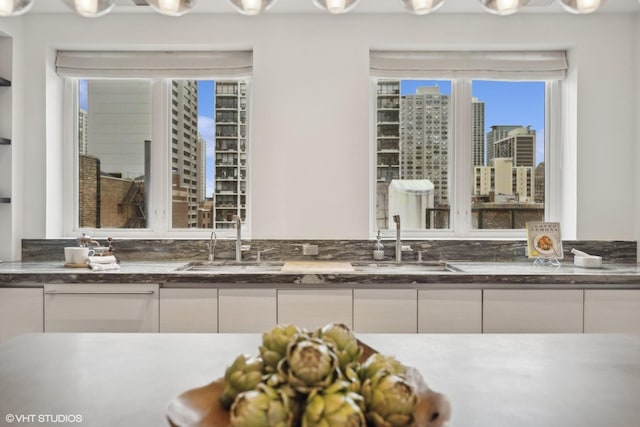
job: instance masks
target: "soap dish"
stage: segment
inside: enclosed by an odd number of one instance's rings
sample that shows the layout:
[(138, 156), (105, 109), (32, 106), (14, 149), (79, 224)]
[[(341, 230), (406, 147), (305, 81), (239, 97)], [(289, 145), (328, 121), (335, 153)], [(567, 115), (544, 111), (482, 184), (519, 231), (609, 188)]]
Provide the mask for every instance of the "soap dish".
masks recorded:
[(602, 264), (602, 257), (598, 256), (574, 256), (574, 265), (585, 268), (601, 268)]

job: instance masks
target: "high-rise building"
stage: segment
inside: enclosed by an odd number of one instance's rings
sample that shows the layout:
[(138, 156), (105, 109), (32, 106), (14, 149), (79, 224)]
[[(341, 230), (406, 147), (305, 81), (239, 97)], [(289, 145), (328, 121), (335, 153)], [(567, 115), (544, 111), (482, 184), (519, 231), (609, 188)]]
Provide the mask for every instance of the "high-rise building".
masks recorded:
[(472, 166), (485, 166), (485, 103), (474, 96), (472, 99)]
[(247, 151), (247, 86), (245, 82), (239, 81), (217, 81), (215, 89), (215, 180), (213, 214), (216, 228), (234, 228), (235, 224), (232, 220), (233, 215), (239, 215), (242, 221), (246, 220)]
[(493, 151), (495, 142), (503, 139), (507, 137), (509, 132), (513, 130), (521, 127), (522, 126), (506, 125), (492, 125), (490, 130), (486, 135), (486, 165), (490, 165), (493, 158), (499, 156), (495, 156)]
[(82, 155), (87, 154), (88, 130), (88, 115), (87, 110), (79, 109), (78, 122), (78, 132), (79, 154)]
[(435, 207), (449, 205), (448, 175), (449, 131), (449, 95), (442, 94), (438, 86), (418, 87), (416, 94), (402, 96), (400, 102), (400, 179), (426, 179), (433, 183), (434, 189), (434, 201)]
[(172, 80), (172, 126), (171, 130), (172, 162), (172, 174), (177, 175), (177, 185), (182, 193), (186, 193), (187, 215), (186, 222), (184, 218), (173, 218), (173, 227), (183, 226), (186, 224), (186, 228), (198, 228), (198, 202), (202, 200), (200, 192), (202, 177), (199, 177), (201, 170), (200, 157), (202, 153), (201, 138), (198, 134), (198, 95), (197, 80)]
[(513, 158), (513, 166), (518, 166), (535, 167), (536, 153), (536, 131), (531, 129), (530, 126), (525, 127), (521, 126), (513, 129), (507, 132), (506, 136), (495, 140), (491, 145), (491, 157), (488, 158), (490, 165), (493, 158)]

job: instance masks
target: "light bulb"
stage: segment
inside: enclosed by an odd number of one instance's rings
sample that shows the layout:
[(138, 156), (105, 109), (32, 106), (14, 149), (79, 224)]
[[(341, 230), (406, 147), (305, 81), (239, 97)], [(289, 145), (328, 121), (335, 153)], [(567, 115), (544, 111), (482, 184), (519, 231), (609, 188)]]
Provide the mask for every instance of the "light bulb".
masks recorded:
[(500, 15), (509, 15), (515, 13), (523, 6), (528, 3), (528, 0), (479, 0), (486, 10), (492, 13)]
[(159, 0), (159, 6), (162, 11), (169, 14), (174, 14), (178, 12), (180, 5), (180, 0)]
[(231, 4), (242, 14), (252, 16), (257, 15), (265, 11), (271, 7), (275, 2), (275, 0), (230, 0)]
[(197, 0), (147, 0), (147, 3), (154, 9), (158, 12), (164, 15), (173, 16), (180, 16), (185, 14), (191, 10), (194, 6)]
[(564, 9), (572, 13), (581, 14), (585, 14), (592, 13), (599, 9), (607, 0), (561, 0), (560, 2)]
[(417, 15), (424, 15), (434, 11), (439, 8), (443, 4), (443, 0), (402, 0), (406, 9), (410, 12)]
[(33, 0), (0, 0), (0, 17), (15, 16), (20, 15), (26, 13), (30, 9), (33, 4)]
[(93, 18), (103, 16), (112, 10), (115, 4), (115, 0), (64, 0), (67, 5), (78, 14), (84, 17)]
[(14, 4), (13, 0), (0, 0), (0, 16), (9, 16), (13, 14), (14, 10)]
[(327, 5), (327, 8), (329, 12), (334, 14), (338, 14), (343, 12), (346, 6), (346, 4), (345, 0), (328, 0), (326, 1)]
[(78, 13), (82, 15), (93, 15), (97, 13), (98, 9), (98, 0), (75, 0), (75, 6)]
[(313, 0), (314, 4), (318, 7), (322, 9), (326, 10), (332, 14), (340, 14), (345, 13), (351, 10), (360, 0)]

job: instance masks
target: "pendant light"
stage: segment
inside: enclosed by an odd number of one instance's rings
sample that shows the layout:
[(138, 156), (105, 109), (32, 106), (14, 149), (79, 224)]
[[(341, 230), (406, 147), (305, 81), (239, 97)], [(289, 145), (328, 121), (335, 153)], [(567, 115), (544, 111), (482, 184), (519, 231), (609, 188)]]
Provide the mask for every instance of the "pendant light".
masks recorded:
[(607, 0), (560, 0), (561, 6), (566, 10), (572, 13), (579, 14), (587, 14), (592, 13), (599, 9)]
[(479, 0), (485, 9), (490, 12), (495, 14), (504, 16), (506, 15), (510, 15), (517, 12), (521, 7), (525, 6), (528, 2), (528, 0)]
[(403, 3), (406, 9), (410, 12), (417, 15), (424, 15), (434, 11), (439, 8), (443, 4), (443, 0), (402, 0)]
[(268, 9), (274, 4), (275, 4), (276, 0), (230, 0), (231, 4), (241, 13), (245, 15), (254, 16), (266, 11)]
[(327, 11), (332, 14), (340, 14), (345, 13), (351, 10), (360, 0), (313, 0), (314, 4), (318, 7), (322, 9)]
[(30, 9), (33, 4), (33, 0), (0, 0), (0, 17), (17, 16), (26, 13)]
[(64, 0), (66, 4), (74, 10), (78, 14), (84, 17), (97, 17), (105, 15), (112, 10), (115, 4), (115, 0)]
[(196, 4), (196, 0), (146, 0), (149, 5), (155, 10), (160, 13), (164, 15), (173, 16), (180, 16), (185, 14), (191, 10)]

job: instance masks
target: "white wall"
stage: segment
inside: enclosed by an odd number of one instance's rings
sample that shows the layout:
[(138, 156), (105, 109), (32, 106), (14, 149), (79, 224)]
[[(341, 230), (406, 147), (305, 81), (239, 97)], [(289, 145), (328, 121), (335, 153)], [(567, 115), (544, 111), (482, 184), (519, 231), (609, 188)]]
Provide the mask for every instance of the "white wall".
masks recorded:
[(24, 20), (24, 83), (29, 89), (24, 102), (24, 145), (28, 156), (21, 165), (23, 173), (17, 185), (24, 194), (23, 213), (26, 226), (19, 237), (29, 238), (62, 237), (62, 133), (59, 98), (62, 87), (53, 72), (52, 54), (56, 48), (119, 49), (147, 47), (153, 49), (254, 48), (251, 174), (252, 198), (252, 238), (307, 239), (315, 238), (364, 239), (369, 237), (371, 119), (368, 56), (369, 48), (444, 49), (471, 48), (569, 48), (577, 94), (577, 223), (575, 239), (638, 239), (636, 224), (640, 180), (635, 173), (640, 116), (636, 105), (639, 49), (634, 43), (640, 22), (636, 15), (606, 15), (576, 16), (564, 14), (517, 15), (506, 18), (486, 14), (472, 15), (439, 14), (421, 17), (406, 15), (268, 15), (252, 18), (236, 15), (188, 15), (177, 19), (154, 15), (112, 15), (87, 21), (73, 15), (25, 15)]

